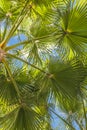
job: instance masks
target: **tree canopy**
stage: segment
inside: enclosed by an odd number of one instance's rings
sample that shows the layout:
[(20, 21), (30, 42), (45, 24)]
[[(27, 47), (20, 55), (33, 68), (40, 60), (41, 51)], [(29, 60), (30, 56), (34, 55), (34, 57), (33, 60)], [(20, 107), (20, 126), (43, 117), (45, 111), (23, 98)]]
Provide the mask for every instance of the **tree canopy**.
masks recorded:
[[(77, 130), (77, 126), (81, 130), (87, 130), (87, 1), (85, 0), (0, 0), (0, 130), (55, 130), (52, 126), (52, 121), (55, 115), (62, 121), (62, 125), (64, 125), (64, 129), (73, 130)], [(61, 116), (58, 111), (55, 110), (55, 108), (60, 108), (62, 112), (66, 113), (66, 116)], [(57, 130), (61, 130), (58, 124)]]

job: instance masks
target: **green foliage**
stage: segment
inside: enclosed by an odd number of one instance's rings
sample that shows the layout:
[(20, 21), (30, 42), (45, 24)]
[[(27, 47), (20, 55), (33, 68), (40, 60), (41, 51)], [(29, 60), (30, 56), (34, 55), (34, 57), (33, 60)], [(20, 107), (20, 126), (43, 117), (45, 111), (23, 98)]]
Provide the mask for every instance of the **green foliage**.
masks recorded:
[(85, 76), (86, 76), (85, 72), (85, 68), (84, 67), (80, 61), (77, 60), (79, 59), (68, 61), (65, 62), (65, 63), (62, 61), (58, 61), (55, 57), (54, 59), (50, 61), (49, 65), (49, 69), (50, 73), (52, 73), (54, 77), (53, 79), (55, 80), (59, 87), (59, 90), (63, 89), (62, 90), (62, 92), (66, 94), (66, 96), (76, 97), (77, 94), (79, 94), (80, 88), (82, 81), (84, 81)]
[[(87, 15), (87, 4), (86, 0), (9, 0), (1, 0), (0, 3), (0, 66), (0, 126), (1, 130), (52, 130), (51, 122), (52, 118), (52, 113), (56, 115), (61, 120), (70, 128), (68, 129), (75, 129), (72, 121), (75, 121), (81, 130), (84, 128), (87, 130), (87, 86), (87, 60), (86, 56), (87, 50)], [(57, 113), (52, 106), (60, 107), (62, 111), (67, 114), (67, 118), (64, 118)], [(15, 39), (13, 45), (9, 43), (10, 40), (15, 38), (16, 35), (18, 43), (15, 43)], [(23, 41), (22, 36), (26, 38)], [(75, 114), (76, 112), (76, 116), (72, 116)]]

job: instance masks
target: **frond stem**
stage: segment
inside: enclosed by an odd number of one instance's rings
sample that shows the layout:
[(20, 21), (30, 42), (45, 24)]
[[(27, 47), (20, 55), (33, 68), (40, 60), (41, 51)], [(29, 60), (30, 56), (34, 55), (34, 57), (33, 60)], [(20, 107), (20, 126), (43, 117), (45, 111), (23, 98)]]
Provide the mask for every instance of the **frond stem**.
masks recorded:
[(6, 47), (5, 50), (6, 51), (10, 50), (22, 45), (26, 44), (27, 45), (29, 43), (34, 41), (35, 43), (36, 40), (40, 40), (45, 38), (52, 37), (52, 35), (45, 35), (47, 36), (37, 37), (39, 38), (34, 38), (30, 40), (26, 40), (18, 43), (14, 45)]
[[(1, 44), (1, 47), (4, 48), (5, 48), (5, 47), (9, 40), (12, 36), (21, 23), (28, 12), (28, 10), (26, 9), (28, 9), (27, 5), (29, 1), (30, 0), (27, 0), (26, 3), (18, 17), (15, 21), (9, 33), (6, 38), (6, 40), (5, 38)], [(30, 8), (31, 8), (31, 7), (30, 6)], [(22, 16), (22, 14), (23, 14), (23, 15)]]
[(22, 62), (27, 64), (28, 65), (29, 65), (34, 68), (44, 73), (45, 73), (45, 74), (50, 76), (52, 74), (50, 74), (38, 67), (33, 64), (32, 64), (27, 61), (26, 61), (23, 59), (12, 54), (7, 53), (7, 55), (16, 59), (17, 59)]
[(2, 61), (6, 68), (10, 78), (13, 84), (18, 95), (18, 97), (20, 97), (20, 93), (17, 85), (16, 82), (13, 77), (11, 71), (7, 62), (4, 58)]
[(50, 108), (50, 111), (54, 114), (65, 123), (71, 128), (73, 129), (71, 130), (75, 130), (76, 129), (72, 126), (64, 119), (54, 111)]

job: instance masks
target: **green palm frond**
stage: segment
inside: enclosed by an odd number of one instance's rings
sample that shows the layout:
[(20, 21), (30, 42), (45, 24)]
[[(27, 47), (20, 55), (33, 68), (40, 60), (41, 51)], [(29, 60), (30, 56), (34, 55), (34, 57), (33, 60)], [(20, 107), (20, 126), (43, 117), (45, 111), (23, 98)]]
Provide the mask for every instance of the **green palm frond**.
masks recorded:
[[(20, 94), (20, 100), (18, 96), (16, 91), (14, 94), (14, 92), (15, 90), (12, 82), (9, 76), (8, 79), (9, 84), (5, 83), (3, 87), (4, 88), (0, 88), (1, 90), (0, 89), (2, 99), (1, 100), (6, 102), (7, 108), (7, 109), (11, 110), (7, 112), (9, 113), (8, 114), (0, 118), (1, 121), (0, 122), (2, 126), (5, 125), (4, 129), (8, 129), (7, 128), (15, 130), (16, 128), (19, 129), (31, 129), (31, 130), (40, 128), (45, 120), (44, 117), (40, 117), (42, 116), (46, 113), (47, 109), (45, 107), (46, 103), (44, 101), (42, 104), (41, 100), (39, 103), (37, 100), (38, 99), (36, 95), (38, 95), (39, 88), (36, 84), (33, 78), (27, 73), (26, 72), (26, 70), (23, 70), (19, 69), (13, 73), (15, 81), (16, 81), (18, 88), (19, 86)], [(40, 112), (39, 107), (42, 110), (43, 107), (43, 112)], [(3, 76), (3, 80), (0, 80), (3, 84), (4, 77)], [(39, 108), (33, 106), (37, 104)], [(10, 126), (9, 126), (11, 122), (12, 122), (11, 128)], [(19, 106), (18, 108), (18, 105), (22, 105), (24, 106)], [(35, 122), (32, 122), (32, 120), (35, 120)], [(25, 122), (24, 120), (26, 120), (26, 124)], [(25, 72), (26, 74), (26, 76), (25, 77)], [(15, 93), (17, 94), (15, 95), (14, 95)], [(6, 97), (4, 96), (5, 94), (6, 96)], [(6, 78), (5, 81), (6, 83)], [(10, 86), (11, 83), (11, 88)], [(19, 124), (18, 122), (19, 119)], [(13, 108), (12, 106), (13, 104)], [(32, 119), (31, 118), (32, 115)], [(8, 118), (8, 122), (7, 120)], [(7, 122), (9, 123), (6, 123)]]
[[(12, 22), (14, 18), (15, 21), (15, 19), (18, 15), (20, 11), (21, 7), (19, 5), (19, 9), (16, 3), (14, 5), (14, 2), (7, 0), (1, 0), (0, 3), (0, 20), (1, 20), (5, 21), (3, 20), (7, 18)], [(10, 24), (11, 24), (11, 23), (10, 22)]]
[(80, 97), (69, 99), (68, 99), (62, 95), (61, 94), (59, 99), (58, 97), (58, 104), (62, 110), (69, 114), (69, 112), (74, 113), (78, 111), (78, 113), (81, 109), (82, 111), (82, 103), (80, 99), (78, 98)]
[(4, 123), (4, 130), (8, 129), (9, 127), (9, 130), (21, 129), (22, 130), (24, 129), (29, 130), (30, 129), (31, 130), (35, 130), (39, 127), (37, 126), (41, 127), (40, 124), (39, 113), (34, 110), (33, 110), (30, 108), (24, 107), (26, 108), (18, 107), (13, 110), (13, 111), (2, 117), (0, 117), (0, 124), (3, 125)]
[[(17, 94), (13, 86), (13, 83), (11, 82), (9, 77), (7, 77), (7, 78), (2, 76), (1, 78), (0, 76), (0, 95), (2, 100), (8, 103), (10, 103), (14, 104), (14, 102), (17, 102), (18, 98)], [(4, 85), (3, 83), (4, 81)], [(2, 86), (3, 86), (3, 87), (2, 88)]]
[(58, 61), (55, 57), (54, 59), (50, 61), (49, 66), (49, 71), (52, 75), (53, 73), (53, 82), (57, 83), (56, 84), (56, 88), (60, 88), (55, 92), (59, 91), (57, 92), (61, 91), (62, 92), (67, 96), (74, 97), (77, 97), (77, 94), (79, 94), (79, 90), (81, 86), (81, 84), (84, 80), (86, 75), (85, 72), (86, 72), (84, 67), (80, 61), (78, 60), (74, 60), (68, 61), (65, 63), (62, 61)]
[(4, 66), (2, 64), (0, 67), (1, 71), (0, 72), (0, 99), (3, 101), (8, 104), (12, 104), (10, 103), (14, 104), (15, 101), (16, 103), (18, 99), (17, 94), (13, 86), (13, 84)]
[(87, 41), (86, 30), (87, 19), (86, 14), (87, 16), (86, 2), (84, 3), (78, 4), (78, 2), (74, 2), (74, 4), (71, 0), (70, 3), (71, 1), (71, 6), (70, 4), (68, 9), (68, 7), (63, 10), (65, 11), (58, 10), (57, 9), (55, 14), (54, 12), (54, 17), (52, 18), (55, 18), (54, 21), (55, 32), (54, 35), (56, 39), (56, 43), (59, 47), (60, 45), (62, 46), (68, 51), (72, 50), (75, 55), (77, 54), (81, 54), (85, 52), (86, 51), (85, 49)]
[(39, 62), (41, 65), (41, 60), (39, 55), (38, 48), (36, 44), (33, 44), (33, 46), (30, 52), (29, 57), (30, 58), (32, 59), (29, 59), (33, 61), (34, 59), (34, 63), (35, 63)]

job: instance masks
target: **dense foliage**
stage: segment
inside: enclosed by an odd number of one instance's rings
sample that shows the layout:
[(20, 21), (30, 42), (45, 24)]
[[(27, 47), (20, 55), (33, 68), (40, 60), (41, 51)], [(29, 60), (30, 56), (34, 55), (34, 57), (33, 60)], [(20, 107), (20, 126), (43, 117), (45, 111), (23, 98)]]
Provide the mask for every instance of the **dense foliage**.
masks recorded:
[[(77, 130), (77, 128), (80, 130), (87, 130), (87, 1), (85, 0), (0, 0), (0, 130), (57, 130), (65, 129), (72, 130)], [(58, 123), (57, 128), (53, 128), (52, 124), (54, 115), (60, 120), (62, 121), (61, 128)], [(65, 114), (63, 115), (59, 114), (61, 110)], [(59, 110), (54, 110), (56, 108), (61, 109)]]

